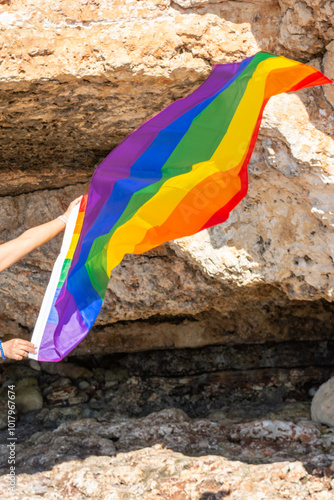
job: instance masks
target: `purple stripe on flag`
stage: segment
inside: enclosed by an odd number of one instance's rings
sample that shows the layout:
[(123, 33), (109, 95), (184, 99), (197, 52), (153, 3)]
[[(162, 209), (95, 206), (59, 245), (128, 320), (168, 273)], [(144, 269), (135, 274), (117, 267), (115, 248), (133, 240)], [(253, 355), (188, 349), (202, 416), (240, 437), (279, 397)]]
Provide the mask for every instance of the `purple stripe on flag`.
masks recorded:
[[(72, 311), (76, 311), (69, 316), (65, 314), (63, 318), (62, 337), (61, 346), (59, 343), (59, 339), (55, 336), (56, 324), (47, 323), (43, 336), (39, 350), (38, 357), (39, 361), (59, 361), (69, 352), (73, 349), (74, 345), (77, 345), (88, 332), (87, 326), (83, 321), (75, 303), (74, 299), (71, 294), (69, 300), (69, 305)], [(77, 342), (75, 339), (77, 336)]]

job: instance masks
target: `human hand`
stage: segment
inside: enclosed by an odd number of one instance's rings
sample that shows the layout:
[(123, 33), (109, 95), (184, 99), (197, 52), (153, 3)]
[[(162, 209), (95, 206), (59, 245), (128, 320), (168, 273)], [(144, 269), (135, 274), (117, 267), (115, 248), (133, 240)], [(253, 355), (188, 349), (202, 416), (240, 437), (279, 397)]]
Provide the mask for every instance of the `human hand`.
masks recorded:
[(10, 359), (21, 360), (27, 357), (29, 352), (30, 353), (36, 354), (36, 349), (35, 351), (36, 346), (30, 342), (19, 338), (17, 338), (4, 342), (2, 342), (2, 346), (5, 357)]
[(66, 218), (68, 220), (70, 214), (73, 208), (80, 202), (81, 202), (82, 196), (81, 194), (81, 196), (72, 201), (68, 207), (65, 213), (63, 214)]

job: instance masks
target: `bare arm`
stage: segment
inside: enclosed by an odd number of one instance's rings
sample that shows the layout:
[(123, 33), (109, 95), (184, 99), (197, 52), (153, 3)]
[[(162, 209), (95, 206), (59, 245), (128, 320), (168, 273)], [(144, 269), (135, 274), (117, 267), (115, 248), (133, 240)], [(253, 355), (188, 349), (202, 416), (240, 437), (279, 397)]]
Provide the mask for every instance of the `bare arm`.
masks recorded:
[(66, 226), (60, 219), (56, 219), (49, 222), (28, 230), (15, 239), (12, 240), (0, 245), (0, 272), (6, 269), (15, 263), (42, 244), (48, 241), (59, 233)]
[[(0, 272), (6, 269), (15, 263), (35, 249), (48, 241), (61, 232), (65, 227), (65, 223), (58, 218), (51, 221), (30, 229), (23, 233), (17, 238), (0, 245)], [(63, 215), (68, 219), (70, 213), (73, 208), (81, 199), (81, 197), (79, 197), (70, 204), (67, 210)]]
[[(65, 222), (57, 218), (51, 221), (28, 230), (15, 239), (0, 245), (0, 272), (7, 268), (35, 249), (55, 236), (65, 228)], [(27, 357), (30, 352), (36, 354), (35, 347), (31, 342), (16, 338), (2, 343), (2, 348), (5, 358), (20, 360)], [(82, 197), (79, 197), (70, 204), (64, 215), (67, 220), (73, 207), (78, 204)]]

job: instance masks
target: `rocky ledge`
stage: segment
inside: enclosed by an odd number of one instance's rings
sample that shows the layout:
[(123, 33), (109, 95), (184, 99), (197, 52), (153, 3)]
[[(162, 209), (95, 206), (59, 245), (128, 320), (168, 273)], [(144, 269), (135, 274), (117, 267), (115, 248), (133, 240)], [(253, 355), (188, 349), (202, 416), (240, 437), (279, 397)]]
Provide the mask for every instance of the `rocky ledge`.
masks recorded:
[[(310, 401), (319, 385), (333, 375), (334, 255), (333, 251), (334, 121), (334, 89), (330, 85), (272, 98), (266, 108), (255, 150), (249, 165), (249, 193), (224, 224), (166, 245), (140, 256), (129, 256), (113, 271), (103, 309), (91, 333), (71, 354), (77, 356), (58, 364), (1, 364), (0, 422), (2, 443), (7, 442), (8, 386), (16, 386), (16, 460), (17, 487), (13, 495), (8, 488), (8, 446), (1, 444), (1, 494), (7, 498), (69, 498), (209, 500), (275, 498), (328, 500), (333, 498), (333, 431), (329, 426), (311, 420)], [(334, 9), (332, 0), (214, 0), (113, 0), (77, 0), (26, 2), (19, 0), (0, 0), (0, 84), (1, 94), (0, 243), (60, 214), (72, 199), (86, 191), (93, 170), (124, 137), (164, 107), (194, 90), (208, 75), (213, 64), (238, 61), (263, 49), (311, 64), (334, 79)], [(3, 340), (15, 336), (30, 338), (55, 258), (61, 245), (57, 237), (0, 276), (0, 329)], [(312, 409), (312, 415), (330, 424), (333, 391), (326, 388), (327, 406)]]
[[(69, 0), (54, 4), (44, 0), (35, 5), (17, 0), (0, 2), (1, 91), (0, 118), (2, 150), (0, 176), (0, 242), (13, 238), (29, 227), (42, 223), (58, 215), (74, 197), (86, 191), (94, 167), (128, 134), (167, 105), (198, 87), (208, 75), (213, 64), (240, 60), (260, 50), (267, 50), (312, 64), (333, 78), (334, 54), (333, 2), (277, 0), (236, 1), (181, 0), (113, 1)], [(273, 97), (266, 108), (256, 148), (251, 160), (248, 195), (233, 212), (227, 222), (193, 236), (176, 241), (140, 256), (129, 256), (113, 271), (104, 306), (93, 331), (74, 354), (135, 351), (147, 349), (296, 340), (328, 340), (332, 338), (334, 283), (333, 263), (334, 107), (333, 84)], [(59, 237), (35, 252), (0, 276), (0, 324), (2, 337), (19, 336), (30, 338), (52, 267), (60, 246)]]
[[(326, 380), (334, 369), (333, 345), (329, 343), (286, 342), (264, 346), (252, 345), (234, 347), (210, 346), (200, 349), (166, 350), (138, 353), (69, 358), (59, 363), (3, 364), (1, 372), (1, 402), (0, 491), (9, 498), (54, 498), (58, 497), (120, 499), (156, 499), (163, 498), (205, 500), (227, 497), (233, 499), (260, 498), (299, 498), (330, 499), (334, 488), (334, 428), (311, 420), (311, 400), (320, 382)], [(15, 392), (15, 447), (16, 489), (12, 496), (9, 488), (9, 435), (7, 426), (8, 390)]]

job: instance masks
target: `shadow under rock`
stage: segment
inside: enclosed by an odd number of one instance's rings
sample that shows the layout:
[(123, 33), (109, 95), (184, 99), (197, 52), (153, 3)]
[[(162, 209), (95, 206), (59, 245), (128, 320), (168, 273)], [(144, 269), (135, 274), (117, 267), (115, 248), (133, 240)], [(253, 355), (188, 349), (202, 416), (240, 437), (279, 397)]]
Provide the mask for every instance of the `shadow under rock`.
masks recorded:
[[(256, 464), (300, 460), (308, 470), (321, 469), (324, 474), (334, 459), (329, 452), (334, 443), (334, 432), (310, 421), (310, 391), (333, 372), (333, 360), (330, 356), (331, 343), (296, 343), (295, 363), (287, 354), (290, 345), (253, 346), (210, 346), (199, 349), (168, 350), (94, 357), (84, 356), (61, 362), (63, 372), (79, 371), (81, 365), (92, 372), (90, 380), (66, 378), (41, 372), (39, 382), (49, 396), (51, 386), (65, 383), (68, 390), (79, 384), (91, 395), (88, 402), (70, 406), (65, 401), (59, 406), (53, 406), (47, 399), (42, 410), (23, 414), (16, 423), (16, 473), (33, 473), (49, 470), (57, 464), (74, 460), (83, 460), (90, 456), (110, 456), (159, 445), (188, 456), (218, 455), (232, 460)], [(7, 429), (1, 430), (0, 475), (8, 474)]]

